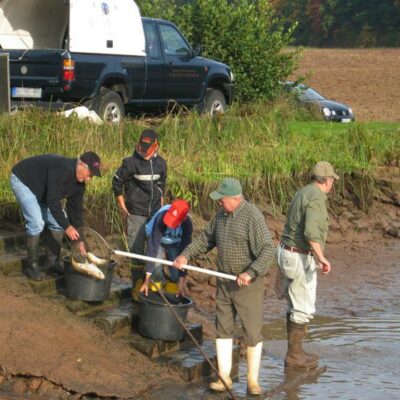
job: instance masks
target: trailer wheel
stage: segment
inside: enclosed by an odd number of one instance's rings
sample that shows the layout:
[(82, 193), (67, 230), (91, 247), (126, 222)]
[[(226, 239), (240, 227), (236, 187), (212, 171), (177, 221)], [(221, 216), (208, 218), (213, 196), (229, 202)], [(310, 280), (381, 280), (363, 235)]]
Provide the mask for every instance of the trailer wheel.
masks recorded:
[(223, 94), (220, 90), (210, 88), (206, 90), (204, 102), (204, 112), (209, 114), (213, 116), (213, 115), (224, 114), (227, 109), (226, 100)]
[(124, 105), (121, 98), (117, 92), (107, 89), (103, 89), (97, 97), (93, 100), (92, 107), (98, 114), (103, 121), (113, 123), (117, 123), (121, 122), (125, 115)]

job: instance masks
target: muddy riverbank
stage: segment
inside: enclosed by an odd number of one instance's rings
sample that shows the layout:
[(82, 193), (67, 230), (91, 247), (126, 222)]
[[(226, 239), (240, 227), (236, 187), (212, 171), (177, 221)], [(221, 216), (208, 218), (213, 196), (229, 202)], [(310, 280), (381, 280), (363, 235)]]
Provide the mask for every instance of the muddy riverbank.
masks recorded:
[[(329, 369), (312, 383), (300, 382), (291, 392), (274, 394), (275, 399), (316, 398), (367, 399), (380, 398), (384, 392), (386, 398), (399, 398), (396, 383), (398, 367), (395, 342), (399, 340), (399, 317), (400, 313), (398, 296), (400, 259), (400, 210), (395, 192), (376, 194), (373, 208), (366, 214), (348, 204), (332, 210), (327, 256), (332, 261), (333, 271), (328, 277), (319, 276), (316, 320), (311, 326), (308, 346), (320, 354), (322, 363)], [(0, 276), (0, 398), (61, 399), (75, 399), (92, 397), (122, 399), (206, 399), (219, 398), (206, 392), (204, 383), (188, 387), (176, 373), (154, 363), (136, 351), (104, 334), (95, 326), (73, 315), (57, 303), (33, 293), (25, 279)], [(285, 304), (275, 298), (273, 287), (276, 268), (272, 268), (266, 279), (265, 318), (265, 339), (261, 381), (265, 391), (271, 390), (284, 381), (283, 360), (286, 344), (283, 323)], [(195, 300), (195, 306), (190, 313), (190, 321), (203, 322), (207, 336), (213, 337), (214, 288), (216, 283), (200, 274), (192, 274), (188, 282), (188, 294)], [(284, 216), (270, 216), (267, 207), (264, 211), (273, 236), (277, 241), (284, 220)], [(241, 362), (239, 379), (233, 388), (240, 398), (245, 398), (245, 364)], [(200, 265), (213, 268), (213, 256), (197, 261)], [(126, 270), (122, 266), (117, 274), (126, 277)]]

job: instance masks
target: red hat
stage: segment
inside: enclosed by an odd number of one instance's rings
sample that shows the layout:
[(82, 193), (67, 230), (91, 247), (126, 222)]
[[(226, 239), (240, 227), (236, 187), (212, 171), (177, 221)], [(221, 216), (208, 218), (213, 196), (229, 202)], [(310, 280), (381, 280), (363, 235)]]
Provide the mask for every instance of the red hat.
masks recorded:
[(181, 199), (177, 199), (172, 202), (171, 206), (165, 214), (163, 218), (163, 222), (170, 228), (175, 229), (185, 220), (189, 212), (190, 207), (188, 202)]

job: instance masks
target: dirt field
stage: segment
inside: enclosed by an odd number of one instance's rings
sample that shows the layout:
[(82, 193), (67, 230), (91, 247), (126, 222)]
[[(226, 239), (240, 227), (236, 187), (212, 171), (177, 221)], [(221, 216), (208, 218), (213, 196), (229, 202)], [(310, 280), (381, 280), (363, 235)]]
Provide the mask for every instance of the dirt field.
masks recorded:
[(352, 107), (357, 121), (383, 121), (400, 122), (400, 116), (400, 68), (400, 49), (315, 49), (311, 48), (303, 50), (303, 57), (297, 75), (304, 75), (311, 71), (311, 77), (305, 82), (327, 98), (342, 102)]

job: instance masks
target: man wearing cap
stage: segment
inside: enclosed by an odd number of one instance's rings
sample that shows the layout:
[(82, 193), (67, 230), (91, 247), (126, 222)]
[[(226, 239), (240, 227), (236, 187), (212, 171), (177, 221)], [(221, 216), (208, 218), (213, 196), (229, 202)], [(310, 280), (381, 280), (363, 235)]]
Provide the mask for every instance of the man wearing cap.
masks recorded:
[(287, 218), (277, 251), (279, 268), (282, 273), (286, 296), (288, 300), (287, 322), (288, 342), (288, 348), (285, 360), (285, 366), (305, 369), (315, 368), (318, 364), (318, 356), (314, 354), (307, 354), (302, 347), (302, 341), (307, 331), (307, 325), (315, 312), (317, 277), (317, 268), (321, 269), (323, 274), (328, 274), (331, 269), (330, 262), (324, 257), (324, 249), (328, 231), (329, 219), (326, 204), (327, 194), (331, 191), (334, 181), (339, 179), (331, 164), (325, 161), (320, 161), (313, 168), (311, 182), (296, 193), (287, 212)]
[(145, 226), (151, 216), (162, 206), (163, 196), (165, 190), (167, 175), (167, 168), (165, 160), (156, 153), (159, 147), (158, 136), (154, 130), (146, 129), (142, 133), (132, 156), (125, 158), (113, 177), (112, 186), (118, 206), (125, 217), (127, 217), (127, 230), (129, 250), (134, 253), (143, 255), (144, 253), (146, 236), (145, 231)]
[[(190, 207), (187, 201), (180, 199), (176, 199), (170, 204), (164, 206), (157, 211), (146, 226), (147, 242), (147, 256), (151, 257), (162, 258), (165, 252), (167, 260), (172, 261), (182, 252), (185, 247), (191, 243), (193, 228), (192, 221), (188, 215)], [(145, 267), (146, 277), (140, 291), (147, 295), (149, 286), (150, 278), (155, 282), (164, 281), (161, 263), (147, 262)], [(184, 295), (184, 279), (186, 275), (186, 271), (169, 268), (170, 276), (169, 280), (177, 285), (174, 292), (180, 295)], [(165, 290), (170, 292), (173, 290)]]
[[(39, 280), (43, 279), (38, 263), (40, 234), (47, 225), (49, 235), (46, 239), (47, 249), (46, 247), (48, 273), (62, 273), (63, 269), (60, 263), (60, 253), (64, 232), (70, 240), (76, 240), (80, 238), (77, 229), (83, 225), (83, 197), (86, 183), (94, 176), (101, 176), (100, 169), (100, 158), (95, 152), (87, 151), (78, 158), (67, 158), (59, 155), (51, 154), (40, 155), (24, 159), (19, 162), (13, 167), (10, 179), (11, 187), (25, 219), (25, 230), (27, 242), (28, 260), (24, 272), (30, 279)], [(66, 198), (66, 213), (63, 209), (62, 202)]]
[[(244, 200), (241, 186), (238, 180), (231, 178), (224, 178), (217, 191), (212, 192), (210, 196), (213, 200), (217, 201), (221, 208), (205, 229), (174, 261), (174, 265), (181, 269), (190, 259), (206, 253), (216, 246), (218, 254), (218, 271), (238, 276), (236, 281), (217, 279), (216, 315), (216, 328), (217, 332), (216, 347), (219, 373), (228, 386), (232, 387), (231, 373), (233, 336), (235, 332), (235, 318), (237, 314), (242, 322), (244, 342), (247, 346), (247, 361), (248, 365), (247, 380), (247, 390), (249, 394), (259, 395), (262, 391), (258, 383), (259, 369), (262, 351), (262, 334), (264, 287), (263, 278), (274, 258), (275, 252), (271, 236), (263, 216), (256, 206)], [(210, 384), (210, 389), (218, 391), (226, 391), (225, 385), (219, 380)]]

